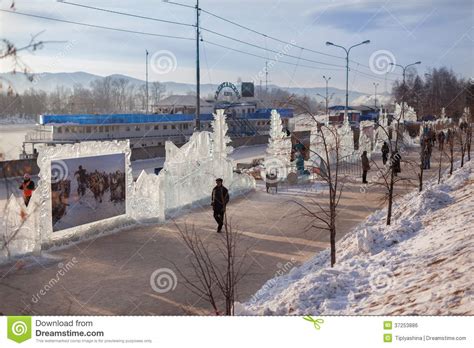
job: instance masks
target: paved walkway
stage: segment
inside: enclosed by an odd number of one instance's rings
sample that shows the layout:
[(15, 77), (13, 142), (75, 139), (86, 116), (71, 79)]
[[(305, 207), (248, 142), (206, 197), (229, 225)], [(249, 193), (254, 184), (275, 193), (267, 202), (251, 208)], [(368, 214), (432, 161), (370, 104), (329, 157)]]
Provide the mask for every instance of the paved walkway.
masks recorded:
[[(0, 312), (10, 315), (17, 314), (138, 315), (163, 315), (208, 314), (210, 308), (206, 301), (188, 290), (176, 267), (190, 276), (188, 252), (177, 234), (177, 227), (193, 226), (209, 245), (224, 237), (215, 232), (216, 227), (210, 207), (206, 206), (185, 212), (177, 218), (162, 225), (144, 225), (74, 245), (65, 249), (47, 253), (56, 260), (35, 259), (14, 265), (0, 268)], [(320, 250), (328, 247), (329, 237), (327, 231), (307, 230), (309, 220), (303, 216), (300, 208), (292, 201), (296, 200), (308, 204), (313, 200), (326, 206), (327, 195), (322, 191), (322, 184), (315, 184), (282, 189), (278, 194), (266, 194), (263, 184), (258, 185), (257, 190), (244, 197), (232, 198), (228, 210), (228, 215), (233, 227), (242, 232), (241, 249), (246, 250), (248, 271), (237, 289), (237, 301), (246, 301), (269, 279), (307, 260)], [(383, 187), (373, 187), (362, 195), (359, 183), (348, 183), (340, 202), (338, 220), (338, 240), (380, 206), (383, 195)], [(176, 289), (165, 293), (155, 292), (150, 285), (150, 278), (153, 272), (161, 268), (170, 268), (178, 275)], [(58, 275), (59, 267), (74, 258), (76, 262), (64, 275)]]

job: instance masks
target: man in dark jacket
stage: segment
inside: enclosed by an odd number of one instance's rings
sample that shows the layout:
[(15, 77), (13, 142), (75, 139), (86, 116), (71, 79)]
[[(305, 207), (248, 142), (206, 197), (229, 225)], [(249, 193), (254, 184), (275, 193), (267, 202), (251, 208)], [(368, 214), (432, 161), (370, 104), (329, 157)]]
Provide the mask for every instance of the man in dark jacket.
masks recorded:
[(389, 150), (389, 146), (388, 145), (385, 141), (381, 149), (382, 153), (383, 164), (385, 165), (388, 159)]
[(397, 152), (399, 151), (395, 151), (391, 156), (391, 161), (392, 169), (394, 173), (394, 174), (396, 177), (398, 173), (401, 173), (401, 155)]
[(362, 177), (363, 183), (368, 183), (367, 180), (367, 173), (370, 168), (369, 160), (367, 156), (367, 151), (363, 151), (362, 156), (361, 154), (362, 166), (363, 173)]
[(216, 185), (212, 192), (211, 199), (211, 204), (213, 208), (214, 213), (214, 217), (218, 225), (217, 232), (221, 233), (224, 222), (224, 218), (226, 207), (229, 201), (229, 196), (228, 189), (223, 186), (223, 180), (219, 177), (216, 181)]

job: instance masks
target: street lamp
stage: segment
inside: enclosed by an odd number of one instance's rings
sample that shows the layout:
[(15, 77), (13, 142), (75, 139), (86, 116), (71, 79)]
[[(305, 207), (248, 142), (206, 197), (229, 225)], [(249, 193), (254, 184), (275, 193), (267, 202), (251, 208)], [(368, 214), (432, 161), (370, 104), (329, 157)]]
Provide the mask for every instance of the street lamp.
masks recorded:
[(371, 40), (366, 40), (358, 44), (352, 46), (347, 49), (344, 47), (333, 43), (328, 41), (326, 43), (327, 46), (333, 46), (341, 48), (346, 52), (346, 94), (345, 115), (345, 119), (344, 121), (348, 120), (348, 89), (349, 69), (349, 54), (351, 49), (358, 46), (365, 44), (369, 44)]
[(375, 99), (374, 101), (375, 109), (377, 109), (377, 88), (379, 84), (380, 83), (377, 83), (373, 82), (373, 84), (375, 89), (374, 98), (375, 96), (374, 100)]
[(421, 61), (417, 61), (417, 62), (412, 63), (404, 66), (399, 64), (394, 63), (390, 63), (390, 65), (395, 66), (402, 68), (403, 72), (403, 87), (402, 102), (402, 106), (401, 113), (402, 111), (401, 119), (405, 120), (404, 119), (405, 100), (406, 88), (406, 71), (408, 67), (416, 65), (421, 64)]

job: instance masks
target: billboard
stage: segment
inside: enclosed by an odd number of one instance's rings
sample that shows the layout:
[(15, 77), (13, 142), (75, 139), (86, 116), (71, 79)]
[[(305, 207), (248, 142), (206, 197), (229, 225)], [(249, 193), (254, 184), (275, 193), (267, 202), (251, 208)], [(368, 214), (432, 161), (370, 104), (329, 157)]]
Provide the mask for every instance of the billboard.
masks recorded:
[(52, 224), (54, 232), (105, 219), (125, 214), (126, 208), (125, 153), (55, 160), (51, 160), (51, 184)]
[(254, 84), (251, 82), (242, 82), (241, 87), (241, 93), (242, 97), (254, 97)]

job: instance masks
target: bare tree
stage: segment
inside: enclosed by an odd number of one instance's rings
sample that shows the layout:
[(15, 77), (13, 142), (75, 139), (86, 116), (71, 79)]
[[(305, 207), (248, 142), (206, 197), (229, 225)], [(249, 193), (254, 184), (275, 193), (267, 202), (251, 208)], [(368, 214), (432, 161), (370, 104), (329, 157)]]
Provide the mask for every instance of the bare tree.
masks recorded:
[(163, 96), (163, 95), (166, 91), (166, 86), (163, 84), (157, 81), (153, 81), (151, 85), (151, 93), (153, 104), (156, 105), (160, 102)]
[(446, 142), (448, 146), (448, 156), (450, 164), (450, 176), (453, 172), (454, 166), (454, 155), (455, 139), (455, 135), (456, 131), (452, 128), (449, 128), (447, 132)]
[(344, 178), (340, 172), (343, 152), (341, 134), (336, 126), (318, 122), (315, 115), (312, 112), (307, 100), (295, 99), (289, 99), (289, 104), (293, 105), (297, 105), (300, 110), (306, 110), (306, 114), (310, 116), (314, 122), (314, 126), (317, 130), (315, 141), (320, 144), (317, 151), (309, 149), (314, 159), (319, 161), (319, 168), (318, 177), (328, 185), (328, 205), (327, 207), (320, 204), (313, 199), (311, 207), (294, 200), (303, 210), (305, 215), (311, 219), (308, 228), (312, 229), (329, 231), (330, 238), (331, 268), (336, 262), (336, 243), (337, 227), (336, 222), (338, 205), (344, 188)]
[(227, 315), (234, 315), (234, 305), (236, 298), (237, 286), (241, 280), (245, 275), (244, 267), (246, 251), (242, 253), (239, 249), (239, 241), (241, 234), (232, 228), (231, 223), (227, 224), (227, 219), (224, 214), (225, 220), (223, 238), (219, 240), (217, 244), (205, 244), (201, 236), (194, 228), (190, 229), (185, 225), (184, 228), (177, 226), (181, 238), (191, 254), (190, 263), (194, 276), (189, 276), (182, 271), (173, 263), (181, 277), (184, 279), (186, 287), (195, 294), (206, 299), (213, 309), (216, 315), (224, 314)]

